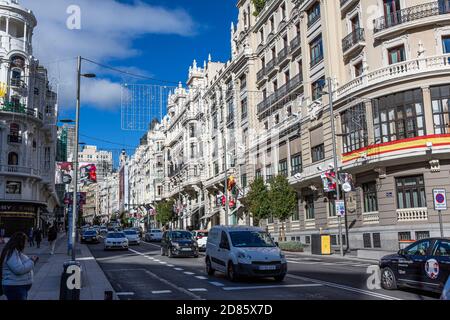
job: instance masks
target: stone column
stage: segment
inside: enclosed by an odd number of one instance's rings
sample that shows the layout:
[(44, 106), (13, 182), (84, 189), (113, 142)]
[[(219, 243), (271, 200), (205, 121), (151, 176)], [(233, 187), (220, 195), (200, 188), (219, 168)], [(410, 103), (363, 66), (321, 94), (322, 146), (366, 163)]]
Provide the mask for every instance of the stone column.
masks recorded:
[(424, 104), (423, 105), (424, 109), (424, 113), (426, 130), (426, 135), (432, 135), (435, 133), (434, 128), (433, 114), (432, 107), (431, 96), (430, 87), (428, 86), (424, 86), (423, 88), (422, 86), (423, 100)]

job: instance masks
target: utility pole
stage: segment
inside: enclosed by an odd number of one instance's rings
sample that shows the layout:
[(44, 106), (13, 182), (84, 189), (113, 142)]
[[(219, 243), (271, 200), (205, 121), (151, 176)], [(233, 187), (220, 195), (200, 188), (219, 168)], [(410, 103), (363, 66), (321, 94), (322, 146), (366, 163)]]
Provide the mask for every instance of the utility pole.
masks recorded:
[[(336, 141), (336, 136), (334, 116), (333, 95), (332, 81), (331, 76), (328, 80), (328, 91), (329, 99), (330, 115), (330, 119), (332, 135), (333, 155), (334, 165), (336, 184), (336, 190), (335, 211), (337, 208), (336, 204), (340, 199), (339, 178), (338, 161)], [(342, 228), (341, 215), (338, 216), (339, 234), (339, 238), (340, 252), (341, 256), (344, 256), (343, 248), (342, 235)]]

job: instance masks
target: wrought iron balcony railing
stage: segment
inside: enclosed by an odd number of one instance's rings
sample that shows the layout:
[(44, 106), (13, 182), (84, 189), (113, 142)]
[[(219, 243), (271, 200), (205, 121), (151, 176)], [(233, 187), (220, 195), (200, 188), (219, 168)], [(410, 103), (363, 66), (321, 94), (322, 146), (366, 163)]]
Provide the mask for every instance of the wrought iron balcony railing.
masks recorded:
[(344, 53), (360, 42), (366, 41), (365, 40), (365, 36), (364, 29), (362, 28), (357, 28), (351, 33), (345, 37), (342, 41), (343, 51)]

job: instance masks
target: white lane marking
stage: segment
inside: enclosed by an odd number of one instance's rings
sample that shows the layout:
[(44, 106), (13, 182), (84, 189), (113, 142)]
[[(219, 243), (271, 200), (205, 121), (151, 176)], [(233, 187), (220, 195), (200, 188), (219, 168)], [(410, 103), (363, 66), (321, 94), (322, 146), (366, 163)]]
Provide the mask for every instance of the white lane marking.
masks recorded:
[(184, 274), (189, 275), (193, 275), (196, 273), (188, 272), (184, 272)]
[(300, 264), (304, 264), (308, 265), (313, 264), (317, 264), (317, 262), (301, 262), (288, 260), (287, 259), (288, 263)]
[(161, 264), (167, 264), (167, 262), (161, 261), (158, 262)]
[(365, 264), (355, 264), (351, 266), (355, 267), (368, 267), (371, 265)]
[(386, 300), (402, 300), (402, 299), (391, 296), (386, 295), (379, 293), (373, 292), (366, 290), (356, 288), (338, 284), (319, 280), (288, 274), (287, 277), (299, 280), (311, 282), (335, 288), (344, 290), (363, 294), (375, 297)]
[(225, 285), (219, 282), (213, 282), (215, 281), (211, 282), (208, 282), (211, 284), (215, 286), (222, 287)]
[(207, 292), (208, 290), (204, 288), (194, 288), (192, 289), (188, 289), (189, 291), (194, 292)]
[(207, 280), (208, 278), (204, 276), (195, 276), (195, 278), (203, 280)]
[(152, 291), (152, 294), (169, 294), (173, 292), (170, 290), (161, 290), (159, 291)]
[(175, 266), (171, 264), (167, 264), (168, 267), (173, 267)]
[(93, 257), (86, 257), (80, 258), (76, 258), (77, 261), (85, 261), (94, 260), (96, 259), (92, 256)]
[(227, 291), (244, 290), (253, 290), (264, 289), (283, 288), (288, 288), (307, 287), (321, 287), (324, 285), (320, 284), (293, 284), (291, 285), (276, 285), (262, 286), (258, 286), (238, 287), (223, 287), (222, 289)]
[(158, 259), (154, 259), (155, 260), (153, 261), (160, 262), (162, 261)]
[(117, 292), (116, 295), (119, 296), (128, 296), (135, 295), (135, 293), (133, 292)]
[(174, 270), (181, 271), (185, 270), (184, 269), (180, 268), (174, 268)]

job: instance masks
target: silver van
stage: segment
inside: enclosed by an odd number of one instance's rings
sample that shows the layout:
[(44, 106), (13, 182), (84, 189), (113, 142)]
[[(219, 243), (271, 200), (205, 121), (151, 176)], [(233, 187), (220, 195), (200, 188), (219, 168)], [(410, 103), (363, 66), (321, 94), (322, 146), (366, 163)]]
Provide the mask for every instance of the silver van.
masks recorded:
[(274, 277), (276, 281), (283, 281), (287, 271), (287, 264), (286, 257), (273, 241), (268, 233), (261, 228), (248, 226), (214, 226), (209, 232), (206, 248), (206, 254), (205, 261), (207, 274), (212, 275), (217, 271), (226, 274), (231, 281), (236, 281), (240, 276), (257, 277)]

